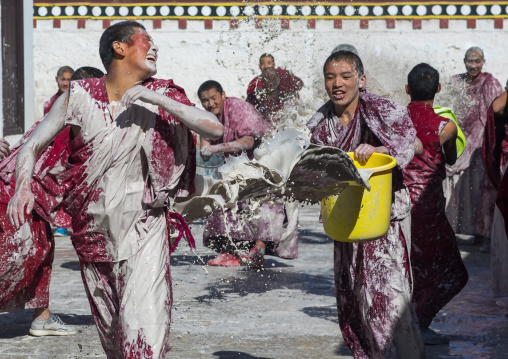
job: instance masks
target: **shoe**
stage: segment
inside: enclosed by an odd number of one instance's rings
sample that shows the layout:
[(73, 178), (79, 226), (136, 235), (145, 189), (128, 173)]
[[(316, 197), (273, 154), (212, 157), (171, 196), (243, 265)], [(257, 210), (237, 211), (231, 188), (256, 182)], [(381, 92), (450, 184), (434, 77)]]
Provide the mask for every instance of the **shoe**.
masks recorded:
[(437, 333), (429, 328), (421, 328), (420, 326), (420, 330), (424, 340), (424, 344), (427, 345), (442, 345), (449, 344), (450, 340), (447, 336)]
[(207, 265), (212, 266), (224, 266), (228, 267), (233, 266), (240, 266), (240, 263), (237, 257), (234, 255), (226, 253), (221, 253), (215, 258), (207, 262)]
[(490, 238), (484, 238), (483, 242), (479, 250), (482, 253), (490, 253)]
[(57, 228), (54, 233), (54, 236), (57, 237), (63, 237), (68, 236), (67, 231), (65, 228)]
[(45, 321), (42, 321), (35, 318), (32, 322), (31, 327), (29, 333), (34, 336), (66, 336), (76, 334), (76, 331), (68, 327), (58, 316), (51, 313), (49, 318)]
[(242, 255), (242, 262), (244, 262), (250, 267), (253, 269), (263, 269), (265, 266), (265, 262), (264, 255), (260, 252), (258, 247), (253, 247), (250, 251), (248, 255)]

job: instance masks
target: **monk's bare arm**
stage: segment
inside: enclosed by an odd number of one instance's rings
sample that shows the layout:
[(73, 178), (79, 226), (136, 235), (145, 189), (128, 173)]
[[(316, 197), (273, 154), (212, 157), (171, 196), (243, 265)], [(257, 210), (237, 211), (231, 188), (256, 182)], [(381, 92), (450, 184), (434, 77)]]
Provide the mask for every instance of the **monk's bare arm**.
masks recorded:
[(457, 132), (457, 127), (453, 121), (449, 121), (442, 130), (440, 134), (440, 142), (443, 154), (444, 154), (445, 160), (448, 165), (452, 165), (456, 162), (457, 158), (457, 148), (456, 144)]
[(47, 115), (23, 146), (18, 154), (16, 161), (16, 182), (14, 195), (9, 202), (7, 210), (7, 216), (10, 222), (17, 227), (21, 226), (25, 221), (25, 215), (31, 214), (34, 204), (34, 198), (31, 189), (31, 183), (37, 157), (40, 153), (65, 127), (65, 119), (68, 103), (69, 93), (67, 91), (58, 98)]
[(223, 132), (223, 126), (213, 114), (193, 106), (188, 106), (149, 89), (140, 85), (138, 85), (126, 91), (122, 99), (122, 103), (127, 107), (131, 106), (138, 99), (144, 102), (153, 104), (162, 108), (177, 118), (191, 130), (199, 134), (200, 136), (212, 139), (216, 139), (222, 136)]
[(492, 104), (493, 110), (496, 115), (504, 116), (508, 116), (508, 109), (506, 109), (506, 107), (508, 95), (507, 91), (504, 91), (501, 95), (494, 100)]
[(204, 159), (206, 155), (208, 159), (212, 154), (219, 152), (226, 153), (232, 153), (250, 150), (254, 147), (255, 140), (253, 136), (244, 136), (236, 140), (225, 143), (214, 145), (209, 145), (201, 148), (201, 153)]
[(423, 145), (421, 141), (418, 137), (416, 137), (415, 142), (414, 148), (415, 150), (415, 155), (421, 155), (423, 152)]

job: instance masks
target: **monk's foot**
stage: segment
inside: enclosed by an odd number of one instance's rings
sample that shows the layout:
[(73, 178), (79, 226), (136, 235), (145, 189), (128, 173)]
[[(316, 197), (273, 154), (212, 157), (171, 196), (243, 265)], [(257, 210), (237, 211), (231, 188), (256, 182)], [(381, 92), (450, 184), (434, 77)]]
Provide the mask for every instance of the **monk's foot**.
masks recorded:
[(76, 334), (76, 331), (69, 327), (56, 315), (51, 313), (47, 320), (40, 320), (36, 318), (32, 321), (31, 327), (29, 333), (34, 336), (66, 336)]
[(226, 253), (221, 253), (215, 258), (207, 262), (207, 265), (212, 266), (225, 266), (229, 267), (236, 266), (240, 266), (240, 263), (238, 259), (235, 255)]
[(248, 255), (242, 255), (242, 262), (244, 262), (251, 268), (256, 270), (260, 270), (264, 268), (265, 266), (265, 261), (264, 256), (265, 252), (264, 249), (260, 248), (256, 246), (256, 247), (252, 248), (249, 253)]
[(420, 330), (424, 340), (424, 344), (427, 345), (443, 345), (447, 344), (451, 341), (450, 340), (447, 336), (437, 333), (429, 328), (424, 328), (420, 327)]

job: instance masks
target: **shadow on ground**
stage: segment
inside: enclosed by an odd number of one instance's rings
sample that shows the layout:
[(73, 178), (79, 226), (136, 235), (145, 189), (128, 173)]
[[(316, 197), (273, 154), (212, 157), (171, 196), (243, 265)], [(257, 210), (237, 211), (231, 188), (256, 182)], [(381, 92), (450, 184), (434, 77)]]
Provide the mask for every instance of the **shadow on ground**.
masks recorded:
[(331, 296), (335, 296), (333, 280), (325, 276), (317, 275), (311, 275), (303, 273), (291, 273), (281, 272), (266, 268), (263, 272), (257, 272), (248, 270), (236, 272), (237, 276), (231, 276), (220, 279), (216, 283), (208, 285), (205, 289), (209, 294), (194, 298), (200, 302), (212, 305), (212, 300), (219, 300), (224, 299), (231, 295), (247, 296), (249, 294), (259, 294), (280, 289), (297, 289), (304, 293), (316, 295)]
[[(329, 306), (325, 307), (321, 306), (311, 307), (306, 307), (302, 309), (302, 312), (306, 314), (311, 317), (327, 320), (336, 323), (338, 326), (338, 317), (337, 308), (334, 304), (333, 306)], [(340, 331), (340, 329), (337, 325), (337, 330)]]
[(308, 229), (300, 229), (299, 232), (299, 242), (301, 243), (314, 244), (326, 244), (333, 243), (333, 240), (324, 233), (321, 232)]
[[(216, 257), (218, 255), (216, 254), (211, 255), (200, 256), (192, 255), (171, 255), (171, 266), (197, 265), (201, 266), (205, 266), (208, 261)], [(267, 256), (265, 259), (265, 268), (276, 268), (291, 267), (293, 266), (277, 261), (276, 259), (272, 259), (276, 257)], [(247, 267), (243, 267), (241, 268), (247, 271), (251, 270)]]
[(273, 358), (255, 356), (245, 353), (237, 351), (218, 351), (213, 353), (214, 357), (214, 358), (221, 359), (271, 359)]
[(61, 264), (61, 267), (66, 269), (70, 269), (76, 271), (80, 271), (80, 266), (79, 261), (69, 261)]

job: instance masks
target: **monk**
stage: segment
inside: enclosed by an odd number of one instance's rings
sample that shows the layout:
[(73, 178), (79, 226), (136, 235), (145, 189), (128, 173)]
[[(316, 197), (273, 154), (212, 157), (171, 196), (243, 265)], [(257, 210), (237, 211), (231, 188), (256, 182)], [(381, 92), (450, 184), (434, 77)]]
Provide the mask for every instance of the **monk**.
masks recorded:
[(485, 61), (484, 51), (478, 47), (471, 47), (466, 51), (464, 62), (467, 72), (454, 76), (450, 85), (455, 103), (452, 106), (456, 114), (459, 125), (463, 131), (467, 140), (466, 147), (462, 156), (458, 158), (455, 164), (447, 167), (447, 178), (444, 183), (447, 215), (455, 232), (462, 234), (476, 236), (476, 241), (483, 243), (480, 250), (488, 253), (490, 246), (490, 235), (494, 210), (495, 190), (486, 176), (484, 167), (481, 160), (481, 149), (488, 109), (493, 100), (503, 92), (502, 86), (490, 73), (482, 72)]
[(55, 78), (58, 88), (57, 92), (49, 99), (43, 104), (44, 115), (46, 115), (50, 110), (54, 103), (58, 98), (63, 93), (69, 89), (70, 81), (74, 71), (70, 66), (63, 66), (58, 69), (57, 74)]
[(397, 167), (393, 171), (393, 197), (390, 226), (386, 235), (374, 241), (354, 243), (334, 242), (334, 264), (336, 293), (339, 322), (343, 337), (355, 358), (423, 358), (425, 354), (422, 339), (411, 303), (411, 274), (409, 255), (411, 235), (410, 220), (410, 196), (403, 183), (401, 170), (413, 160), (416, 133), (406, 108), (384, 98), (365, 91), (366, 80), (361, 59), (355, 53), (339, 50), (328, 57), (323, 67), (325, 87), (330, 100), (323, 105), (307, 124), (312, 133), (311, 142), (316, 144), (336, 147), (353, 152), (355, 157), (360, 163), (365, 164), (373, 153), (389, 154), (397, 159)]
[(248, 95), (246, 101), (253, 105), (266, 121), (270, 123), (273, 131), (274, 130), (285, 121), (284, 120), (287, 116), (285, 113), (289, 107), (296, 105), (296, 99), (291, 96), (287, 96), (282, 92), (280, 90), (281, 77), (278, 71), (274, 68), (266, 68), (260, 76), (260, 81), (263, 86), (256, 89)]
[(170, 245), (170, 228), (188, 230), (182, 217), (171, 211), (175, 198), (192, 193), (195, 170), (195, 148), (194, 137), (190, 130), (210, 138), (222, 136), (223, 127), (213, 116), (192, 106), (182, 89), (169, 80), (155, 80), (158, 49), (142, 24), (126, 20), (110, 26), (101, 36), (99, 50), (107, 75), (99, 79), (87, 79), (71, 82), (70, 89), (58, 98), (50, 111), (20, 151), (17, 158), (15, 192), (8, 206), (7, 215), (13, 226), (20, 227), (26, 223), (26, 214), (31, 213), (35, 200), (31, 185), (37, 156), (65, 127), (70, 126), (71, 142), (68, 164), (57, 180), (66, 188), (61, 206), (72, 219), (72, 242), (80, 261), (82, 278), (102, 345), (108, 358), (164, 358), (170, 347), (168, 342), (171, 319), (172, 293), (169, 255), (176, 244)]
[[(297, 258), (298, 237), (295, 217), (287, 218), (283, 200), (274, 197), (267, 203), (261, 204), (260, 208), (255, 209), (251, 201), (245, 201), (238, 203), (238, 212), (217, 210), (209, 218), (203, 234), (204, 244), (220, 252), (216, 258), (208, 261), (208, 265), (225, 266), (238, 266), (244, 263), (255, 269), (264, 269), (265, 254), (274, 255), (284, 258)], [(240, 99), (227, 96), (220, 83), (211, 80), (203, 83), (198, 90), (198, 95), (204, 108), (215, 115), (224, 126), (224, 135), (218, 140), (210, 141), (205, 138), (201, 138), (201, 153), (205, 160), (215, 153), (223, 153), (226, 157), (244, 155), (252, 159), (254, 150), (259, 144), (260, 140), (268, 131), (269, 125), (252, 105)]]
[(505, 90), (499, 97), (495, 99), (489, 109), (488, 116), (483, 145), (483, 157), (487, 173), (492, 184), (498, 191), (496, 201), (497, 206), (495, 209), (491, 237), (491, 265), (493, 297), (499, 297), (508, 296), (508, 239), (507, 235), (508, 229), (507, 225), (508, 221), (508, 176), (506, 175), (508, 166), (508, 131), (506, 126), (508, 123), (508, 106), (507, 108), (508, 94)]
[[(265, 69), (269, 68), (273, 68), (277, 70), (279, 74), (280, 78), (279, 91), (285, 96), (293, 97), (298, 96), (298, 92), (302, 89), (303, 85), (303, 81), (299, 78), (294, 75), (289, 71), (281, 68), (280, 67), (276, 68), (274, 57), (273, 55), (266, 53), (261, 55), (259, 62), (259, 68), (263, 74)], [(257, 76), (249, 83), (247, 91), (247, 97), (257, 89), (262, 89), (263, 87), (260, 76)]]
[(456, 140), (457, 136), (457, 127), (454, 122), (439, 116), (433, 110), (434, 97), (441, 89), (438, 71), (429, 65), (424, 63), (414, 67), (408, 75), (408, 81), (405, 92), (410, 95), (411, 101), (408, 106), (411, 118), (423, 147), (423, 153), (415, 156), (404, 170), (404, 182), (409, 190), (412, 205), (411, 214), (411, 264), (413, 276), (413, 300), (415, 312), (426, 345), (449, 344), (449, 338), (433, 331), (429, 327), (436, 314), (456, 295), (461, 291), (468, 281), (468, 274), (462, 260), (453, 229), (447, 219), (445, 211), (445, 199), (441, 182), (446, 178), (446, 164), (453, 165), (457, 158)]
[[(12, 151), (7, 158), (0, 163), (0, 221), (2, 228), (0, 239), (0, 311), (8, 311), (34, 308), (34, 317), (29, 331), (31, 335), (38, 336), (56, 335), (61, 336), (76, 334), (76, 331), (65, 325), (60, 318), (49, 310), (49, 289), (54, 253), (54, 242), (50, 224), (70, 226), (70, 217), (62, 211), (55, 212), (55, 208), (58, 204), (58, 200), (52, 200), (51, 197), (61, 197), (65, 190), (58, 183), (55, 171), (65, 166), (68, 158), (69, 131), (65, 130), (56, 137), (52, 144), (42, 152), (37, 160), (37, 169), (32, 179), (32, 192), (36, 194), (36, 202), (28, 224), (18, 229), (9, 223), (6, 216), (7, 205), (13, 194), (15, 182), (14, 170), (17, 156), (23, 144), (27, 142), (33, 132), (40, 122), (36, 122), (27, 132), (18, 143), (14, 145)], [(72, 74), (71, 81), (86, 78), (103, 77), (102, 71), (92, 67), (82, 67)], [(24, 250), (27, 243), (31, 243), (32, 252)], [(17, 257), (21, 260), (13, 261)]]

